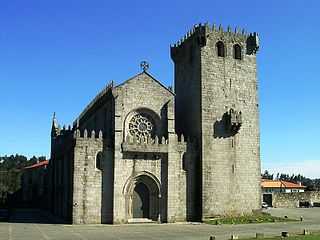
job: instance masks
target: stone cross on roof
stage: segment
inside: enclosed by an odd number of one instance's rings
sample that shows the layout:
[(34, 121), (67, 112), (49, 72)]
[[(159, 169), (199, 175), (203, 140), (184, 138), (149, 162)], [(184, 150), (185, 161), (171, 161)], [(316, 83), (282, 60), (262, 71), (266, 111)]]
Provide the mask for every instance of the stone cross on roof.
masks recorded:
[(145, 61), (142, 61), (140, 65), (140, 66), (145, 73), (149, 67), (149, 63)]

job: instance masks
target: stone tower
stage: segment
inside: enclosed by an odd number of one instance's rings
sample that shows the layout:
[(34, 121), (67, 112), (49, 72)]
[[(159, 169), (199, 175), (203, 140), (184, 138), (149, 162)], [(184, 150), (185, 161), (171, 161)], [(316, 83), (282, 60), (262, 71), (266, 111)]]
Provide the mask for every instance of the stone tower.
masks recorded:
[(187, 35), (176, 44), (171, 47), (171, 57), (174, 61), (175, 71), (175, 110), (176, 132), (186, 137), (195, 139), (197, 143), (198, 154), (193, 163), (194, 168), (193, 172), (196, 184), (194, 191), (190, 196), (194, 198), (193, 212), (198, 214), (195, 218), (203, 219), (219, 215), (234, 215), (251, 214), (256, 210), (260, 209), (260, 141), (258, 99), (258, 87), (256, 61), (256, 53), (259, 47), (257, 33), (247, 35), (245, 30), (239, 33), (237, 27), (233, 33), (229, 26), (226, 32), (221, 25), (217, 28), (208, 24), (200, 25), (195, 26)]

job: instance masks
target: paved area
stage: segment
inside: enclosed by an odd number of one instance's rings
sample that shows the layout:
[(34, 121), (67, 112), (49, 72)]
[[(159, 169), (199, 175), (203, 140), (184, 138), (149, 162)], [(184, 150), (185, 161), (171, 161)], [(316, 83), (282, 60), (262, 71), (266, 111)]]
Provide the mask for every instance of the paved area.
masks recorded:
[(267, 212), (277, 216), (286, 216), (296, 218), (303, 216), (303, 222), (283, 223), (249, 224), (239, 225), (212, 225), (185, 223), (171, 224), (154, 224), (110, 225), (69, 225), (61, 223), (59, 219), (41, 210), (25, 209), (17, 209), (13, 211), (9, 222), (0, 222), (0, 240), (7, 240), (74, 240), (78, 239), (83, 240), (120, 240), (131, 239), (135, 240), (146, 239), (160, 240), (164, 239), (191, 240), (208, 240), (210, 235), (222, 240), (229, 239), (231, 234), (235, 234), (240, 237), (254, 237), (257, 232), (272, 236), (280, 235), (282, 231), (287, 231), (291, 233), (302, 233), (303, 229), (307, 229), (311, 231), (320, 231), (320, 208), (296, 208), (294, 209), (268, 209)]

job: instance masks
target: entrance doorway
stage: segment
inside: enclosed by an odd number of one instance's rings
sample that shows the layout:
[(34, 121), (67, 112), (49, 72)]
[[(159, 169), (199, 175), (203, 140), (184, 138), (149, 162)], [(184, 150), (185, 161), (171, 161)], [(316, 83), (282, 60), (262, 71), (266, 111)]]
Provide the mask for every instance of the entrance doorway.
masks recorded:
[(131, 176), (127, 181), (124, 187), (124, 193), (126, 200), (126, 219), (141, 218), (147, 218), (156, 221), (158, 220), (160, 211), (159, 212), (160, 196), (160, 189), (161, 184), (155, 176), (150, 173), (146, 172), (141, 172), (136, 175)]
[(137, 184), (134, 190), (133, 197), (133, 218), (149, 218), (149, 210), (150, 204), (149, 206), (150, 198), (150, 193), (146, 185), (142, 183), (138, 183), (140, 184)]

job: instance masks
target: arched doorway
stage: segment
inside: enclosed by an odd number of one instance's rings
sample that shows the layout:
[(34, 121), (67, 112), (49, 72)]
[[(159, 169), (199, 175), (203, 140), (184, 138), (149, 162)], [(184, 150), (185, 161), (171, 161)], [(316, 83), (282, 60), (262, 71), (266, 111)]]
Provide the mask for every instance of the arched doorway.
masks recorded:
[(160, 183), (156, 177), (150, 173), (146, 172), (142, 172), (137, 175), (133, 176), (129, 178), (124, 187), (124, 193), (126, 200), (126, 215), (127, 219), (138, 218), (147, 218), (155, 221), (158, 220), (159, 214), (160, 185)]
[(137, 184), (134, 190), (133, 195), (132, 206), (133, 204), (133, 218), (150, 218), (149, 213), (150, 203), (149, 205), (150, 199), (150, 193), (146, 185), (142, 183), (138, 183), (140, 184)]

